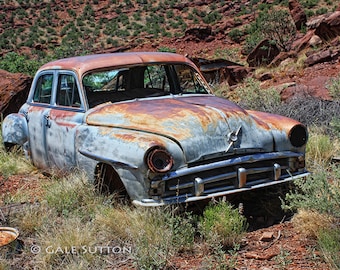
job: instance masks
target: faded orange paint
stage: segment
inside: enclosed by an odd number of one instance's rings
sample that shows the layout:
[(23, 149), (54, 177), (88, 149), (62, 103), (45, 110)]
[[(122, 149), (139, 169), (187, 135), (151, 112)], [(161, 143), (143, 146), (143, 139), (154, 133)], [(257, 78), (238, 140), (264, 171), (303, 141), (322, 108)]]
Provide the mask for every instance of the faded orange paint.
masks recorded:
[[(270, 125), (270, 129), (273, 128), (284, 131), (284, 132), (288, 133), (294, 125), (301, 125), (301, 123), (300, 122), (290, 118), (285, 117), (280, 115), (272, 114), (267, 113), (258, 111), (253, 111), (249, 110), (248, 113), (258, 119), (261, 119), (261, 122), (265, 123), (268, 128), (268, 124)], [(260, 125), (263, 127), (264, 129), (264, 125)]]
[(56, 69), (61, 69), (74, 70), (79, 76), (79, 78), (88, 71), (98, 69), (103, 69), (114, 66), (115, 67), (134, 65), (142, 64), (147, 63), (160, 63), (164, 62), (171, 63), (185, 63), (189, 65), (197, 70), (196, 66), (188, 59), (184, 56), (170, 53), (144, 52), (131, 52), (127, 53), (117, 53), (101, 54), (82, 56), (67, 58), (54, 61), (48, 63), (42, 66), (39, 71), (45, 70)]

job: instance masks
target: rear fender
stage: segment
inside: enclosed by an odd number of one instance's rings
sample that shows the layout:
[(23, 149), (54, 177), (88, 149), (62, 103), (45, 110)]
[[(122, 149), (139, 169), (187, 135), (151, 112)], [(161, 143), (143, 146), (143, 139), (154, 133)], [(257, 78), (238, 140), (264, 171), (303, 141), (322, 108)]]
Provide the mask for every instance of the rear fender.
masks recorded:
[(7, 115), (2, 124), (2, 137), (4, 144), (11, 144), (22, 145), (26, 142), (28, 141), (28, 128), (27, 121), (24, 115), (22, 114), (16, 113), (12, 113), (14, 114)]

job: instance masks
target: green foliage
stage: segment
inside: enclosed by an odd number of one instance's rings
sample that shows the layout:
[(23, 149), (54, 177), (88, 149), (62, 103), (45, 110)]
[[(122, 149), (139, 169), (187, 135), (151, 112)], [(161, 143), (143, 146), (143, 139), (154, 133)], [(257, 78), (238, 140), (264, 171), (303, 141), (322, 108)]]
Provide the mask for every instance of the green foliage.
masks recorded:
[(317, 5), (319, 1), (317, 0), (304, 0), (306, 1), (301, 1), (302, 6), (307, 9), (313, 8), (313, 7), (317, 6)]
[(238, 244), (243, 235), (246, 231), (248, 225), (245, 217), (239, 214), (238, 209), (234, 209), (229, 203), (221, 201), (221, 202), (209, 206), (205, 209), (202, 217), (200, 221), (200, 230), (203, 236), (208, 240), (217, 237), (222, 245), (226, 247), (233, 247)]
[(330, 94), (334, 99), (339, 100), (340, 100), (340, 76), (338, 76), (336, 77), (331, 79), (326, 85), (327, 89), (328, 89)]
[(167, 52), (176, 53), (176, 49), (175, 48), (163, 47), (159, 47), (158, 50), (160, 52)]
[(99, 202), (100, 196), (96, 193), (93, 185), (89, 183), (88, 179), (86, 178), (84, 174), (78, 173), (74, 173), (66, 176), (60, 179), (58, 178), (52, 183), (45, 195), (45, 199), (49, 207), (53, 208), (58, 214), (66, 217), (71, 216), (77, 216), (89, 218), (93, 213), (95, 209), (95, 204)]
[(278, 10), (265, 11), (261, 12), (254, 22), (252, 23), (248, 29), (249, 37), (247, 38), (245, 48), (248, 53), (257, 45), (258, 41), (265, 38), (271, 41), (275, 42), (275, 44), (284, 51), (288, 51), (296, 32), (296, 28), (294, 23), (291, 17), (287, 11), (282, 9)]
[(233, 28), (228, 34), (228, 35), (231, 39), (232, 40), (236, 42), (240, 42), (241, 39), (244, 35), (243, 31), (241, 31), (241, 30), (237, 28)]
[(328, 12), (328, 9), (323, 7), (324, 8), (321, 8), (316, 11), (316, 15), (320, 15), (325, 14)]
[(0, 153), (0, 175), (1, 175), (6, 179), (10, 176), (22, 173), (26, 173), (33, 170), (33, 168), (29, 161), (24, 156), (23, 152), (19, 149), (15, 150), (11, 152), (6, 152), (1, 146)]
[(331, 265), (333, 269), (340, 269), (340, 252), (339, 254), (340, 248), (340, 229), (338, 228), (334, 228), (332, 229), (328, 229), (322, 230), (319, 232), (318, 239), (318, 244), (321, 250), (326, 261)]
[(211, 12), (205, 16), (203, 18), (203, 22), (207, 24), (212, 24), (214, 23), (222, 18), (222, 15), (218, 12), (216, 11), (212, 11), (214, 12)]
[(333, 118), (333, 119), (330, 124), (333, 129), (336, 136), (340, 139), (340, 118), (336, 118), (337, 117)]
[(280, 95), (278, 91), (274, 88), (266, 89), (261, 89), (260, 82), (252, 78), (248, 78), (243, 85), (241, 85), (235, 89), (234, 93), (236, 94), (236, 101), (241, 104), (244, 108), (255, 110), (269, 112), (273, 112), (280, 105), (281, 101)]
[(137, 230), (134, 230), (134, 234), (136, 245), (135, 262), (139, 269), (159, 269), (164, 268), (167, 264), (169, 259), (180, 250), (187, 246), (193, 246), (194, 232), (195, 232), (191, 223), (191, 217), (187, 218), (180, 218), (175, 216), (173, 211), (155, 208), (153, 209), (147, 209), (144, 211), (140, 211), (135, 220), (134, 224), (137, 224)]
[(317, 170), (315, 169), (312, 175), (305, 180), (295, 181), (297, 189), (290, 192), (286, 197), (286, 202), (284, 205), (284, 209), (289, 209), (293, 210), (300, 209), (314, 210), (340, 219), (340, 168), (336, 166), (332, 166), (328, 171), (324, 170), (322, 167)]
[(41, 65), (41, 62), (33, 60), (30, 60), (27, 56), (21, 55), (18, 54), (13, 52), (10, 52), (6, 54), (0, 59), (0, 68), (12, 73), (24, 73), (33, 76)]

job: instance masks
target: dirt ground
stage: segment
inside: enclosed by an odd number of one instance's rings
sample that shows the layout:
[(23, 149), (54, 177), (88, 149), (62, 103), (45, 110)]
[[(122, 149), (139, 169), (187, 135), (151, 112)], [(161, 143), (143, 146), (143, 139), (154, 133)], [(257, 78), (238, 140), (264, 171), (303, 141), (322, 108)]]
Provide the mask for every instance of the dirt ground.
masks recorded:
[[(326, 270), (330, 269), (326, 262), (322, 258), (316, 248), (316, 241), (312, 239), (308, 239), (296, 231), (289, 217), (283, 221), (267, 220), (265, 216), (253, 217), (253, 222), (250, 221), (249, 232), (247, 232), (242, 240), (239, 250), (233, 255), (227, 250), (224, 258), (227, 265), (234, 265), (234, 270), (258, 270), (281, 269), (301, 270), (304, 269), (321, 269)], [(42, 174), (37, 171), (28, 175), (18, 175), (12, 176), (5, 180), (0, 176), (0, 205), (4, 205), (4, 200), (11, 194), (13, 195), (23, 189), (29, 189), (32, 196), (29, 203), (33, 203), (41, 198), (42, 192), (39, 187), (42, 181), (49, 181)], [(169, 269), (208, 269), (204, 248), (201, 246), (196, 248), (194, 253), (184, 253), (171, 260)], [(132, 263), (127, 261), (125, 265), (120, 265), (119, 269), (132, 269)], [(12, 210), (5, 207), (0, 207), (2, 214), (6, 216)], [(20, 203), (13, 206), (20, 207)], [(248, 211), (248, 220), (251, 216)], [(25, 242), (27, 239), (20, 239)]]

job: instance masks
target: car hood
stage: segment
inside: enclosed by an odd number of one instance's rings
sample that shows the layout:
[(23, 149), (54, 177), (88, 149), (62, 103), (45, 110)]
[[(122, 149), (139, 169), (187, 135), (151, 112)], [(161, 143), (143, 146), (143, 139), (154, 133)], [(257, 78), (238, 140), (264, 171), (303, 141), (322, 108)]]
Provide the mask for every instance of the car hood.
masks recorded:
[(155, 134), (169, 138), (180, 146), (186, 158), (187, 162), (193, 162), (223, 155), (252, 152), (264, 152), (273, 151), (273, 136), (267, 124), (256, 118), (250, 115), (244, 110), (235, 104), (227, 100), (211, 95), (187, 95), (162, 98), (146, 99), (112, 104), (108, 103), (94, 108), (89, 111), (86, 117), (87, 125), (105, 126), (135, 130)]

